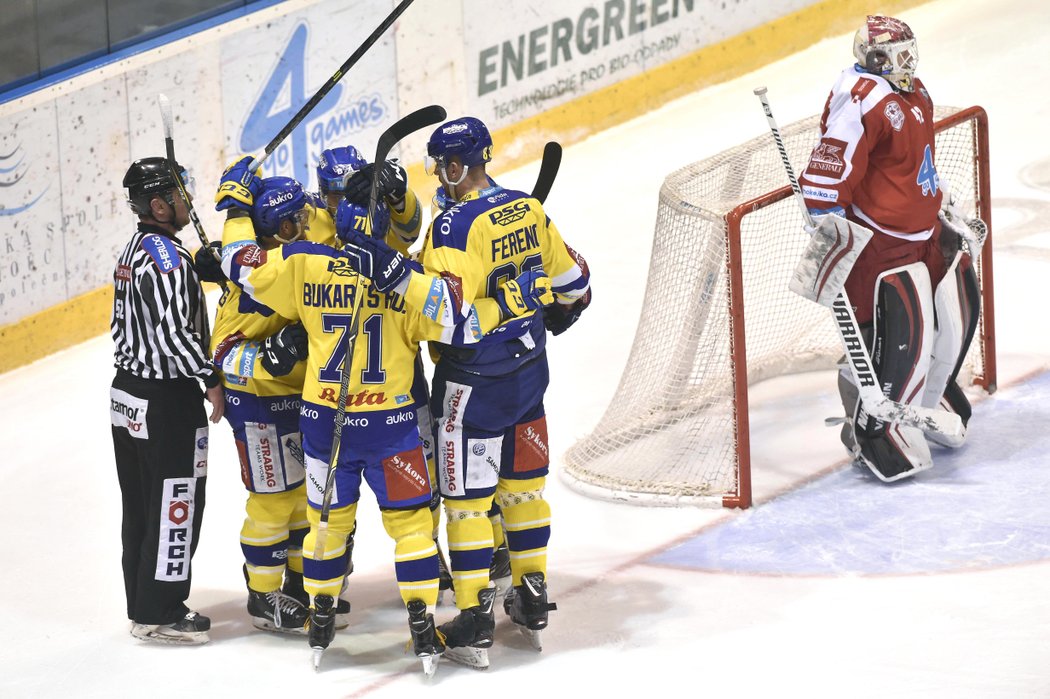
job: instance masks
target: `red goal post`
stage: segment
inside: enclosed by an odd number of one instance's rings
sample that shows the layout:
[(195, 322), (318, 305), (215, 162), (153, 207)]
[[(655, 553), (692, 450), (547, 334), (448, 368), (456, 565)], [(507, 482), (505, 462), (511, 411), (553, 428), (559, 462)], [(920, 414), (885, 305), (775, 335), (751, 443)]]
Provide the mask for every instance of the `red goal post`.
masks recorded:
[[(568, 450), (562, 477), (574, 489), (597, 498), (651, 505), (717, 505), (746, 508), (752, 503), (748, 397), (748, 385), (777, 376), (834, 367), (843, 350), (829, 311), (788, 291), (788, 280), (807, 240), (772, 137), (767, 134), (670, 174), (662, 185), (646, 292), (632, 350), (615, 395), (595, 430)], [(962, 109), (939, 107), (935, 112), (937, 171), (971, 214), (978, 214), (988, 224), (989, 236), (977, 265), (982, 297), (980, 323), (959, 380), (992, 393), (996, 387), (991, 211), (987, 115), (981, 107)], [(819, 137), (817, 116), (781, 129), (792, 163), (804, 165)]]

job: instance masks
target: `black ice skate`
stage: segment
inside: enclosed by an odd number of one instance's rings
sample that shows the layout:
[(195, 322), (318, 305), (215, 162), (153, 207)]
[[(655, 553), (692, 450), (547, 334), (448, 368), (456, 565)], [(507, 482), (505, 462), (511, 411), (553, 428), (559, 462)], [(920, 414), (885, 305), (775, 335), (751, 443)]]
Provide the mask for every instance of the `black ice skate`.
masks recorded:
[(310, 612), (309, 631), (309, 644), (313, 652), (313, 664), (315, 671), (319, 669), (321, 658), (325, 649), (329, 646), (335, 635), (335, 621), (334, 598), (330, 595), (315, 595), (313, 608)]
[(492, 646), (495, 623), (493, 609), (496, 592), (495, 588), (489, 587), (478, 592), (479, 605), (461, 611), (453, 620), (442, 625), (438, 629), (439, 638), (445, 645), (444, 657), (456, 662), (481, 671), (489, 667), (488, 648)]
[(557, 610), (556, 604), (548, 602), (545, 578), (543, 572), (533, 572), (522, 575), (521, 584), (512, 588), (504, 599), (504, 610), (537, 651), (542, 651), (540, 632), (547, 627), (549, 611)]
[(130, 633), (139, 640), (168, 644), (187, 645), (197, 645), (206, 643), (210, 640), (207, 632), (210, 628), (210, 619), (191, 610), (183, 618), (171, 624), (157, 625), (133, 623)]
[(432, 614), (428, 613), (426, 605), (422, 600), (412, 600), (407, 605), (409, 616), (409, 624), (414, 653), (422, 662), (425, 675), (429, 677), (434, 674), (441, 656), (445, 649), (436, 631)]
[(304, 605), (294, 598), (277, 590), (266, 593), (249, 590), (247, 609), (252, 618), (252, 623), (256, 628), (276, 632), (302, 635), (306, 633), (307, 622), (309, 618), (309, 611)]
[[(308, 610), (310, 605), (309, 596), (304, 589), (303, 580), (303, 574), (286, 569), (284, 581), (281, 592), (297, 601)], [(336, 598), (336, 608), (335, 627), (337, 631), (349, 627), (349, 617), (351, 610), (351, 605), (349, 601), (341, 598)], [(342, 592), (346, 592), (347, 582), (345, 578)]]
[(498, 547), (494, 549), (492, 560), (490, 567), (489, 579), (494, 583), (497, 591), (497, 596), (502, 595), (509, 590), (512, 576), (509, 551), (507, 544), (505, 542)]

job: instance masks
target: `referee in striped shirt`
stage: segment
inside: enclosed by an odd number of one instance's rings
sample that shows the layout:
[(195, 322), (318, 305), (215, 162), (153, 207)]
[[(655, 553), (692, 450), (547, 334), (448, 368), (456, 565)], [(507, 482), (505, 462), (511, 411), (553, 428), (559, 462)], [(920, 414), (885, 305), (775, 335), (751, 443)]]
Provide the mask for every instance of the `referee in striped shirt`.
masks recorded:
[(223, 391), (208, 355), (209, 329), (204, 295), (190, 256), (175, 236), (189, 221), (190, 202), (182, 198), (167, 159), (156, 157), (134, 161), (123, 179), (129, 204), (139, 220), (137, 230), (119, 257), (114, 274), (115, 289), (111, 331), (115, 346), (116, 375), (111, 386), (111, 422), (117, 473), (122, 495), (122, 561), (131, 634), (141, 640), (174, 644), (206, 643), (211, 620), (187, 608), (190, 587), (190, 562), (198, 541), (205, 500), (208, 439), (208, 427), (203, 398), (212, 404), (211, 422), (218, 422), (224, 412)]

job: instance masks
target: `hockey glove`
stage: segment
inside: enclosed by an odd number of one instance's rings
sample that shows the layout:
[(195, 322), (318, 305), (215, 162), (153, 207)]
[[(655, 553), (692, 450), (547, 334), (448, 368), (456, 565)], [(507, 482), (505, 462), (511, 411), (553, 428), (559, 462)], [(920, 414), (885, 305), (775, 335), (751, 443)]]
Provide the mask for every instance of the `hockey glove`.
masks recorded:
[(336, 236), (340, 241), (347, 242), (349, 231), (353, 230), (363, 234), (383, 239), (388, 231), (390, 223), (390, 209), (384, 204), (378, 204), (373, 220), (373, 230), (368, 227), (368, 206), (354, 203), (344, 199), (340, 203), (335, 215)]
[(252, 160), (252, 156), (246, 156), (228, 165), (220, 180), (220, 184), (215, 196), (215, 209), (219, 211), (235, 208), (250, 210), (254, 202), (254, 198), (259, 192), (263, 185), (262, 179), (248, 169)]
[(296, 363), (306, 359), (308, 351), (308, 337), (302, 324), (296, 323), (285, 327), (264, 341), (261, 362), (263, 368), (273, 376), (277, 377), (289, 374), (293, 369)]
[(968, 218), (964, 211), (966, 203), (952, 191), (946, 179), (941, 178), (941, 185), (943, 190), (942, 207), (938, 215), (943, 229), (950, 231), (966, 244), (966, 250), (975, 261), (982, 251), (988, 231), (986, 224), (978, 217)]
[(374, 288), (381, 293), (392, 291), (408, 278), (412, 271), (422, 271), (420, 266), (389, 246), (381, 240), (367, 236), (352, 227), (340, 234), (340, 238), (345, 241), (341, 253), (348, 261), (350, 267), (360, 275), (372, 281)]
[(842, 290), (849, 275), (859, 256), (873, 235), (872, 231), (857, 223), (846, 219), (839, 213), (816, 212), (813, 226), (804, 225), (803, 230), (810, 235), (810, 240), (794, 270), (788, 287), (791, 291), (807, 299), (830, 308)]
[(525, 270), (516, 279), (506, 282), (499, 287), (495, 297), (501, 313), (501, 322), (518, 317), (552, 303), (554, 299), (550, 278), (541, 270)]
[(555, 303), (544, 308), (544, 322), (547, 329), (555, 336), (564, 332), (576, 322), (590, 303), (592, 294), (589, 288), (585, 295), (568, 305), (560, 303)]
[(219, 283), (225, 281), (226, 277), (221, 268), (220, 257), (221, 245), (220, 241), (213, 241), (209, 245), (198, 248), (194, 255), (193, 267), (201, 281), (206, 282)]
[[(388, 203), (397, 204), (404, 199), (407, 189), (407, 176), (404, 168), (399, 165), (396, 159), (385, 161), (380, 171), (378, 178), (377, 197), (383, 197)], [(368, 164), (352, 174), (347, 178), (345, 186), (345, 197), (353, 203), (368, 206), (374, 169), (374, 164)]]

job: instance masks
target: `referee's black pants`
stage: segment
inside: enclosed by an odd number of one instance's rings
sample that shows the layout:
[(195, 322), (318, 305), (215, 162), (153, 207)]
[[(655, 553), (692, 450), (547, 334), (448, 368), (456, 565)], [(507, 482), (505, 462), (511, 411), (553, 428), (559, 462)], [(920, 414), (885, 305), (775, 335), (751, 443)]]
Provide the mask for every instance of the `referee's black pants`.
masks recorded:
[(185, 603), (191, 590), (190, 561), (198, 543), (205, 501), (207, 457), (207, 421), (202, 391), (196, 379), (153, 380), (140, 378), (119, 369), (111, 388), (111, 422), (117, 473), (121, 491), (123, 510), (122, 531), (123, 563), (128, 619), (141, 624), (171, 624), (182, 618), (189, 610)]

